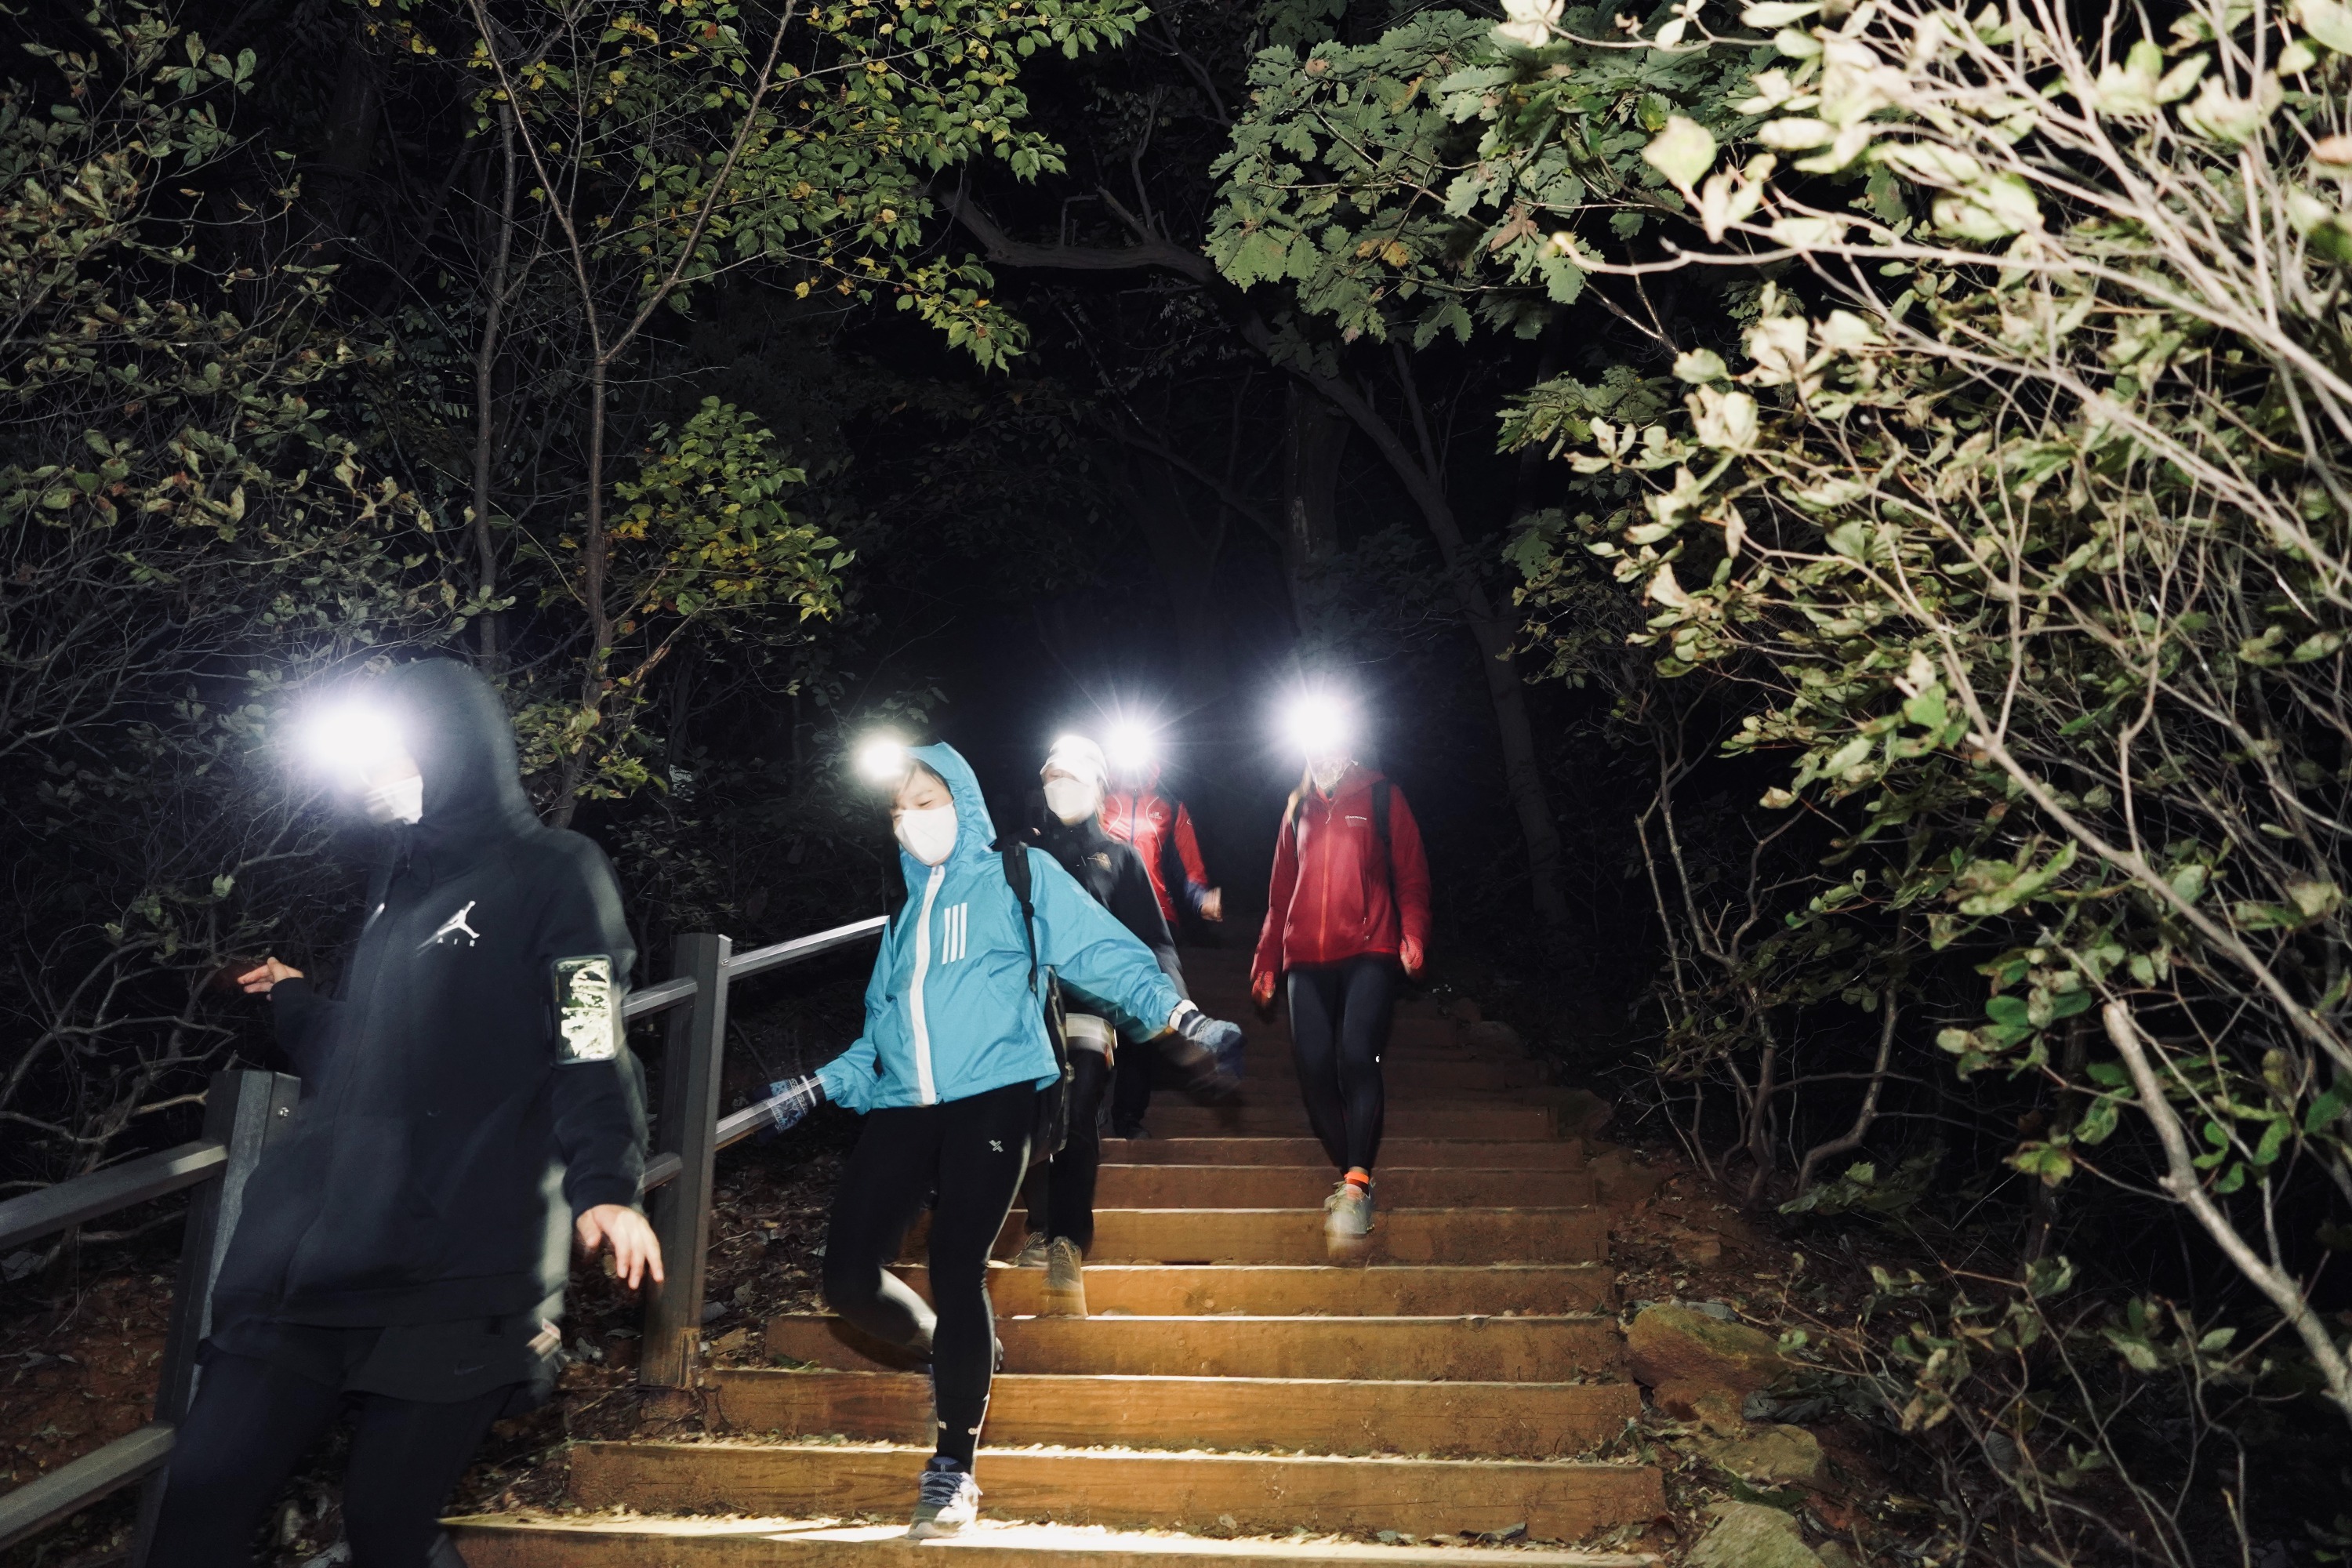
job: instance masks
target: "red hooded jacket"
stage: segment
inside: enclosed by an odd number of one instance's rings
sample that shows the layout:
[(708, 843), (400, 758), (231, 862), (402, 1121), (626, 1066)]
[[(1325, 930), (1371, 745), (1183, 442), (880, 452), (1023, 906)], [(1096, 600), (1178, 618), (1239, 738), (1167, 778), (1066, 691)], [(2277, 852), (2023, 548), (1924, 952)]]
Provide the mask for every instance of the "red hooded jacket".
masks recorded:
[(1429, 935), (1429, 875), (1419, 829), (1402, 792), (1390, 785), (1389, 843), (1382, 847), (1373, 820), (1372, 785), (1383, 775), (1358, 764), (1343, 775), (1331, 797), (1307, 787), (1286, 818), (1274, 862), (1267, 913), (1253, 964), (1253, 983), (1297, 966), (1335, 963), (1363, 955), (1397, 956), (1408, 936), (1426, 951)]
[(1142, 861), (1165, 918), (1173, 930), (1179, 921), (1179, 905), (1175, 891), (1169, 887), (1166, 861), (1169, 849), (1173, 847), (1184, 876), (1183, 904), (1198, 916), (1210, 885), (1190, 814), (1181, 802), (1172, 802), (1157, 793), (1158, 771), (1154, 769), (1140, 790), (1107, 793), (1101, 815), (1103, 829), (1112, 837), (1133, 845)]

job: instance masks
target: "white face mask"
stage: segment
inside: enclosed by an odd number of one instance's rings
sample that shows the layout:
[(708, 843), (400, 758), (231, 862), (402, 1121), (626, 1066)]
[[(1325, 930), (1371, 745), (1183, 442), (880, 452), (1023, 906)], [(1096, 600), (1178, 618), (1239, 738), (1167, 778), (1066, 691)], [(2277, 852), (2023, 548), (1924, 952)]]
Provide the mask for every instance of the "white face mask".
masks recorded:
[(925, 866), (936, 866), (942, 862), (953, 849), (958, 835), (958, 817), (953, 805), (928, 809), (898, 812), (894, 822), (894, 835), (906, 850)]
[(423, 782), (420, 774), (411, 773), (404, 778), (368, 787), (362, 796), (362, 809), (370, 821), (379, 825), (397, 823), (415, 824), (421, 820)]
[(1330, 795), (1352, 765), (1352, 759), (1343, 757), (1318, 758), (1310, 765), (1310, 774), (1317, 788), (1327, 795)]
[(1075, 778), (1056, 777), (1045, 783), (1044, 792), (1048, 809), (1066, 825), (1075, 825), (1097, 814), (1101, 806), (1100, 792), (1093, 784)]

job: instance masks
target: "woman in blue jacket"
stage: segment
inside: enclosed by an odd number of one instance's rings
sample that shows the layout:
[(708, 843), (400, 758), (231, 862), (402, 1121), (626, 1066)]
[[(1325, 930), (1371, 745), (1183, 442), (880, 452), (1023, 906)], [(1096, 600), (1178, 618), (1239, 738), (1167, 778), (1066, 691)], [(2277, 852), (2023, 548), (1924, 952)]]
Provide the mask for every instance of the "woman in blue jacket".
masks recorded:
[[(997, 1353), (985, 1267), (1027, 1166), (1038, 1093), (1058, 1079), (1021, 906), (1009, 883), (979, 784), (965, 759), (947, 745), (914, 747), (891, 809), (908, 898), (886, 931), (866, 995), (866, 1026), (856, 1042), (811, 1077), (778, 1087), (776, 1121), (789, 1127), (812, 1105), (827, 1100), (866, 1115), (829, 1218), (823, 1279), (828, 1305), (858, 1327), (930, 1362), (938, 1426), (937, 1451), (922, 1476), (910, 1536), (950, 1535), (976, 1517), (979, 1490), (971, 1472)], [(1049, 967), (1117, 1014), (1119, 1028), (1140, 1040), (1174, 1029), (1210, 1050), (1229, 1049), (1240, 1038), (1237, 1026), (1207, 1018), (1177, 993), (1149, 950), (1045, 854), (1029, 854), (1036, 966)], [(908, 1228), (932, 1194), (929, 1305), (889, 1270)]]

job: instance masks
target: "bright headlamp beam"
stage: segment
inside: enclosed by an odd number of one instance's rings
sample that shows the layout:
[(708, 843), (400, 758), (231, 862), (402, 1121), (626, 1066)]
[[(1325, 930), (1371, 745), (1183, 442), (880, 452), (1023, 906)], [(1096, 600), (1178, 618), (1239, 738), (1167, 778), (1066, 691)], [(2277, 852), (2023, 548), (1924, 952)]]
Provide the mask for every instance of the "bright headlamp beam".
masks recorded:
[(319, 765), (349, 777), (362, 779), (407, 755), (404, 738), (393, 716), (379, 709), (362, 702), (348, 702), (321, 711), (310, 721), (305, 736), (308, 751)]
[(1139, 772), (1149, 767), (1156, 758), (1156, 738), (1149, 728), (1140, 723), (1129, 721), (1116, 724), (1108, 732), (1105, 750), (1111, 765), (1124, 772)]
[(1328, 754), (1347, 748), (1354, 740), (1352, 718), (1345, 704), (1329, 697), (1311, 696), (1295, 700), (1286, 715), (1286, 729), (1292, 742), (1303, 754), (1310, 757)]
[(884, 735), (866, 738), (856, 747), (853, 764), (860, 779), (877, 788), (893, 789), (904, 782), (911, 772), (912, 759), (906, 742), (895, 737)]

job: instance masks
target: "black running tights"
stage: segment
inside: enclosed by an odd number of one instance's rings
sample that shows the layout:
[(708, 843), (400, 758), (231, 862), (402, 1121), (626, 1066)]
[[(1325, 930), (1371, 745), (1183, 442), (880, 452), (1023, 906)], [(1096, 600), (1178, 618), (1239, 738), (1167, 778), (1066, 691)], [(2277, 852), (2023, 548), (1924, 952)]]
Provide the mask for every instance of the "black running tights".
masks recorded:
[(505, 1386), (463, 1402), (428, 1403), (373, 1394), (349, 1394), (257, 1359), (215, 1352), (206, 1357), (197, 1394), (173, 1444), (150, 1568), (252, 1568), (255, 1533), (263, 1515), (305, 1454), (325, 1435), (349, 1399), (358, 1415), (341, 1493), (345, 1528), (355, 1568), (424, 1568), (440, 1534), (440, 1510), (512, 1391)]
[(1337, 1167), (1372, 1169), (1378, 1155), (1385, 1113), (1381, 1061), (1391, 1028), (1398, 971), (1392, 958), (1363, 956), (1333, 965), (1294, 968), (1288, 972), (1288, 997), (1294, 1058), (1311, 1127)]
[[(934, 1384), (940, 1454), (971, 1464), (987, 1404), (997, 1347), (986, 1283), (986, 1264), (1025, 1171), (1037, 1092), (1032, 1084), (1019, 1083), (953, 1101), (871, 1111), (843, 1173), (826, 1236), (823, 1289), (828, 1304), (856, 1327), (929, 1361)], [(889, 1271), (908, 1231), (932, 1193), (938, 1194), (928, 1241), (931, 1305)]]
[[(1028, 1231), (1073, 1240), (1082, 1254), (1091, 1249), (1094, 1234), (1094, 1210), (1100, 1156), (1097, 1114), (1106, 1089), (1113, 1076), (1112, 1068), (1100, 1052), (1076, 1048), (1069, 1052), (1073, 1072), (1069, 1106), (1069, 1126), (1064, 1148), (1028, 1178)], [(1118, 1054), (1142, 1054), (1148, 1047), (1122, 1043)]]

